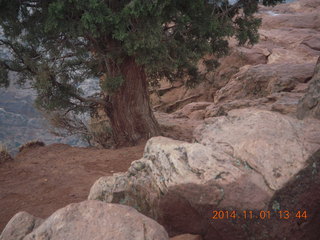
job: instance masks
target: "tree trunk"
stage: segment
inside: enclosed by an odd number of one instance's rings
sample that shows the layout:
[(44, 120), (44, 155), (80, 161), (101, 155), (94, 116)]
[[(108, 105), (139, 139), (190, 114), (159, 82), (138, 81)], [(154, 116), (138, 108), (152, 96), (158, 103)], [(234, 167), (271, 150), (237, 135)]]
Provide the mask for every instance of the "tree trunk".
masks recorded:
[(143, 140), (146, 140), (153, 136), (156, 136), (160, 134), (160, 129), (158, 124), (151, 109), (147, 86), (146, 75), (144, 69), (136, 64), (135, 60), (131, 57), (127, 57), (120, 66), (120, 70), (124, 81), (120, 88), (115, 92), (109, 96), (109, 106), (107, 110), (107, 114), (110, 119), (114, 139), (116, 146), (127, 146), (134, 145)]

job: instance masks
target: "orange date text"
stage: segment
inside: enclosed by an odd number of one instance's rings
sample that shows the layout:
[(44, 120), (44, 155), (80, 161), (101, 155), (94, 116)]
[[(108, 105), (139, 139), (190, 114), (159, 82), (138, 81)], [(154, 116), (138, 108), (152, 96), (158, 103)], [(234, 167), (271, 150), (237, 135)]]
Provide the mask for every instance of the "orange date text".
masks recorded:
[(259, 211), (245, 210), (241, 211), (231, 210), (233, 211), (227, 210), (216, 210), (212, 211), (212, 219), (214, 220), (231, 219), (239, 219), (250, 220), (259, 219), (263, 220), (267, 219), (276, 218), (285, 220), (290, 219), (307, 219), (308, 215), (307, 216), (307, 211), (303, 210), (291, 211), (285, 210), (279, 211), (275, 211), (277, 212), (265, 210), (267, 211)]

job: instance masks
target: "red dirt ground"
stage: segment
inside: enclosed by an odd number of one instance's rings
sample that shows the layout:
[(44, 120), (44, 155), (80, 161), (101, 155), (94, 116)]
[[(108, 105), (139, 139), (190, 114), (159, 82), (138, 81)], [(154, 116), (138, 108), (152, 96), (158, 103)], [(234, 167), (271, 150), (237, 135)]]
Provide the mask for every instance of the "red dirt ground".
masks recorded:
[(142, 157), (143, 151), (145, 144), (141, 144), (137, 146), (118, 149), (114, 150), (90, 148), (77, 148), (62, 144), (54, 144), (49, 146), (27, 149), (17, 155), (14, 162), (8, 162), (0, 165), (0, 233), (13, 215), (20, 211), (25, 211), (37, 217), (45, 218), (52, 214), (56, 210), (74, 202), (79, 202), (85, 200), (89, 193), (90, 188), (97, 179), (102, 176), (110, 175), (114, 172), (119, 172), (126, 171), (132, 162)]

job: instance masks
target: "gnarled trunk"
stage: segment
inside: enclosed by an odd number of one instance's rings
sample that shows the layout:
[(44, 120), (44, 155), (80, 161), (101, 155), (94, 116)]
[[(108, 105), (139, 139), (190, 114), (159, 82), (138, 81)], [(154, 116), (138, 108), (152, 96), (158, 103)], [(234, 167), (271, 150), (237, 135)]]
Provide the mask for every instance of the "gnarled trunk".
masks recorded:
[(117, 146), (123, 146), (134, 145), (142, 140), (146, 140), (153, 136), (156, 136), (160, 134), (159, 126), (151, 109), (147, 87), (146, 75), (144, 69), (136, 64), (135, 60), (131, 57), (127, 57), (121, 64), (120, 69), (124, 81), (120, 88), (109, 97), (109, 105), (107, 110), (107, 114), (110, 119), (114, 140)]

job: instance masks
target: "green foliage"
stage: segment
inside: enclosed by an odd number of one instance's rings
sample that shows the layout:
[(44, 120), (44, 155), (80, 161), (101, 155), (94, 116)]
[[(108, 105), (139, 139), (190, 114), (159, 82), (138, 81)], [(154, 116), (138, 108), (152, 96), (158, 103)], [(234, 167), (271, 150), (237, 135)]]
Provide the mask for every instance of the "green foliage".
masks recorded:
[(261, 23), (261, 19), (257, 19), (251, 16), (243, 18), (239, 18), (239, 16), (235, 21), (238, 26), (239, 30), (237, 31), (236, 36), (239, 41), (239, 45), (243, 45), (249, 42), (250, 43), (252, 44), (258, 42), (259, 38), (258, 31), (258, 27), (259, 27)]
[(102, 89), (110, 94), (114, 93), (123, 83), (124, 81), (123, 77), (121, 75), (114, 77), (110, 77), (101, 83), (101, 87)]
[(113, 132), (109, 122), (106, 120), (101, 120), (93, 118), (92, 118), (89, 125), (89, 130), (91, 141), (96, 143), (100, 146), (107, 148), (111, 147), (114, 143), (112, 137)]
[[(27, 80), (32, 80), (32, 85), (38, 92), (37, 104), (39, 108), (48, 111), (55, 111), (59, 110), (77, 112), (89, 111), (91, 103), (78, 88), (79, 84), (88, 77), (100, 77), (105, 74), (107, 80), (100, 84), (108, 94), (115, 92), (125, 80), (121, 74), (121, 68), (125, 58), (132, 57), (143, 68), (151, 81), (151, 85), (156, 85), (157, 80), (165, 76), (169, 81), (173, 81), (184, 76), (188, 76), (187, 85), (191, 87), (203, 80), (196, 67), (199, 60), (206, 54), (214, 54), (218, 57), (225, 55), (228, 51), (228, 38), (234, 36), (238, 39), (239, 44), (255, 44), (258, 40), (258, 28), (261, 23), (254, 15), (258, 8), (258, 0), (240, 0), (232, 6), (225, 0), (120, 0), (51, 0), (41, 1), (0, 0), (0, 26), (5, 36), (0, 39), (0, 52), (3, 46), (10, 50), (10, 57), (0, 59), (0, 86), (8, 86), (7, 70), (19, 72), (20, 84)], [(263, 4), (270, 5), (282, 2), (282, 0), (263, 0)], [(213, 69), (217, 65), (212, 63)]]
[(25, 143), (19, 147), (19, 152), (23, 152), (22, 151), (27, 149), (41, 147), (45, 146), (45, 143), (41, 141), (37, 140), (32, 140), (34, 141), (30, 141)]
[(209, 72), (213, 71), (219, 66), (219, 62), (215, 59), (207, 59), (209, 60), (204, 60), (204, 63), (206, 67)]
[(11, 161), (13, 161), (13, 159), (9, 152), (8, 151), (6, 145), (1, 143), (0, 141), (0, 164)]

